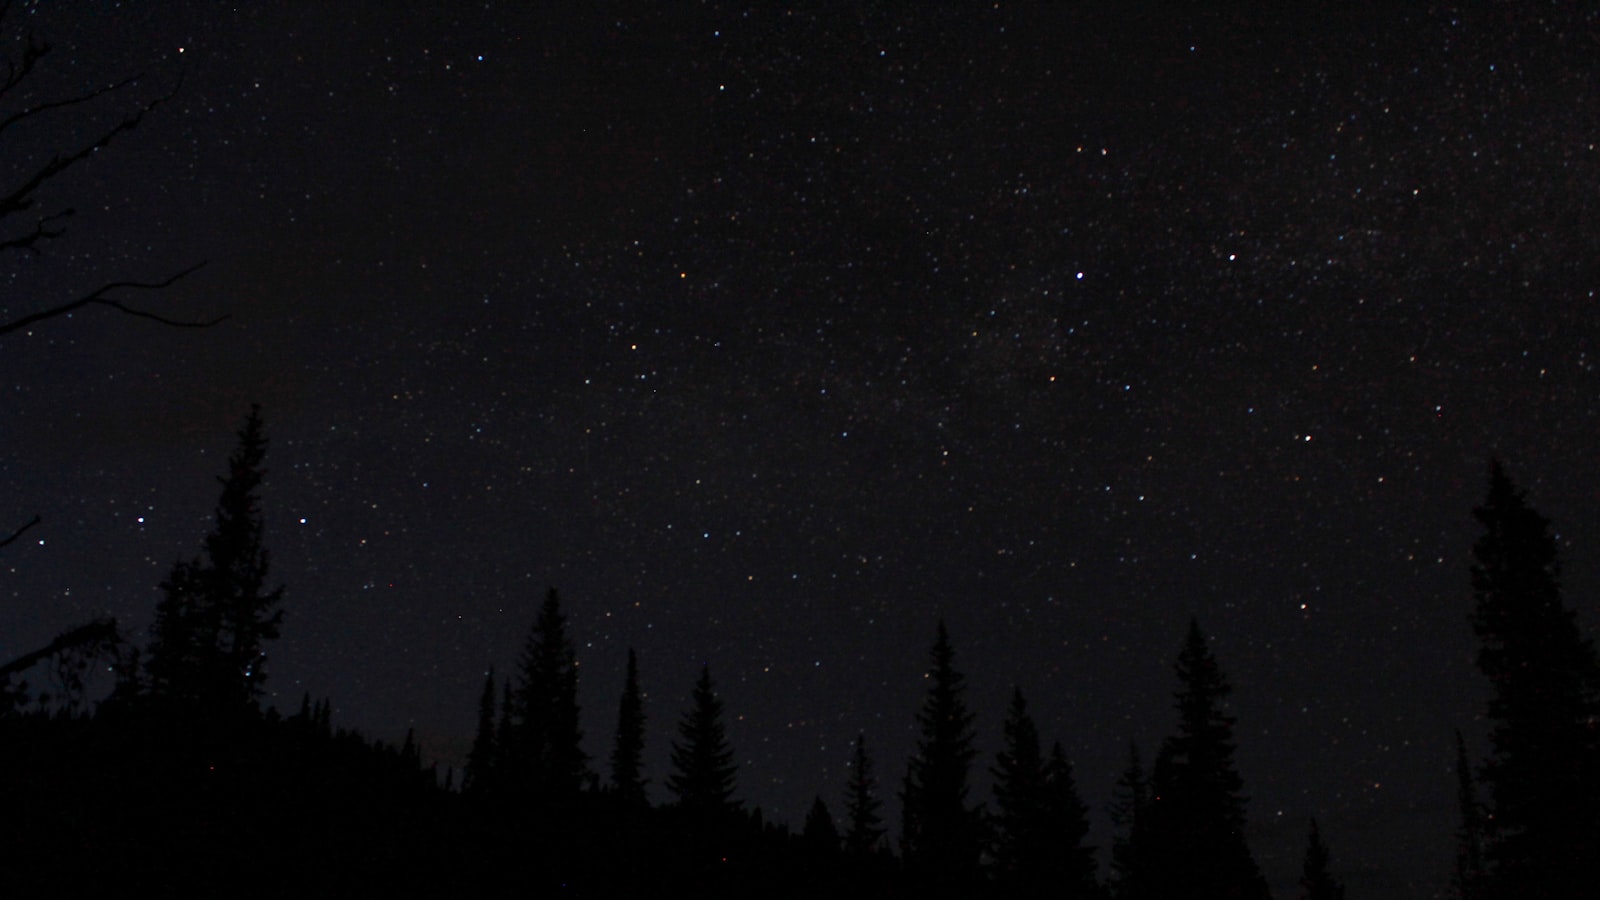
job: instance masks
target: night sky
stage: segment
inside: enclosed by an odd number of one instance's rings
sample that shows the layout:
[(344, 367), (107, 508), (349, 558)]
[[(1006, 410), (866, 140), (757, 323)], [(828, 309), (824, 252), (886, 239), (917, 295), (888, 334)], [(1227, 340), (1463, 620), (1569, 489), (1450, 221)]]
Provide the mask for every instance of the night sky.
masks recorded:
[(174, 288), (124, 298), (177, 319), (232, 315), (214, 329), (180, 330), (99, 308), (0, 338), (0, 534), (40, 513), (45, 521), (0, 554), (0, 659), (22, 654), (86, 619), (109, 613), (142, 637), (171, 563), (198, 553), (241, 418), (259, 400), (269, 432), (266, 540), (288, 613), (266, 685), (280, 709), (326, 695), (338, 724), (395, 741), (412, 725), (431, 757), (460, 765), (486, 669), (507, 673), (548, 587), (560, 589), (579, 653), (587, 749), (604, 772), (628, 647), (638, 648), (649, 719), (647, 771), (659, 802), (675, 727), (701, 663), (708, 663), (729, 714), (741, 800), (797, 827), (815, 793), (839, 811), (852, 738), (865, 731), (893, 822), (937, 620), (946, 619), (977, 717), (982, 795), (1013, 683), (1072, 759), (1104, 855), (1107, 800), (1131, 739), (1149, 760), (1174, 725), (1172, 664), (1193, 615), (1230, 679), (1254, 850), (1278, 897), (1293, 895), (1309, 816), (1315, 816), (1353, 898), (1427, 897), (1448, 881), (1455, 823), (1454, 727), (1481, 753), (1487, 684), (1471, 665), (1469, 553), (1490, 457), (1498, 454), (1560, 534), (1568, 601), (1592, 629), (1600, 580), (1600, 371), (1600, 18), (1572, 3), (1336, 4), (1332, 13), (1203, 12), (1157, 4), (264, 3), (20, 4), (10, 17), (57, 45), (30, 83), (38, 101), (145, 72), (137, 84), (0, 138), (8, 178), (182, 83), (171, 102), (41, 193), (41, 210), (75, 207), (67, 236), (4, 260), (3, 321), (123, 279), (155, 280), (207, 260)]

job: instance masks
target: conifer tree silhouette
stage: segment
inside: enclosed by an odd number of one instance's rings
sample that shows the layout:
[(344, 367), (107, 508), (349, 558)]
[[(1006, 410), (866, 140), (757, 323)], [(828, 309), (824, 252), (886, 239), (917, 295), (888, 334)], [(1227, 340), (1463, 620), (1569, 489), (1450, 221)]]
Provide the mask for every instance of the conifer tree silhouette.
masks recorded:
[(1488, 814), (1485, 819), (1486, 897), (1539, 899), (1581, 896), (1593, 889), (1592, 861), (1600, 849), (1600, 680), (1594, 647), (1562, 600), (1557, 548), (1548, 520), (1534, 510), (1497, 460), (1491, 464), (1487, 498), (1473, 513), (1484, 530), (1472, 549), (1473, 627), (1481, 643), (1476, 662), (1493, 687), (1488, 709), (1491, 751), (1480, 776), (1488, 791)]
[(635, 806), (646, 805), (645, 781), (642, 775), (642, 759), (645, 737), (645, 718), (635, 650), (629, 648), (624, 685), (619, 705), (617, 729), (610, 761), (612, 783), (619, 797), (624, 803)]
[(1315, 818), (1310, 824), (1300, 883), (1302, 889), (1301, 900), (1344, 900), (1344, 886), (1334, 878), (1328, 870), (1329, 852), (1322, 840)]
[(1163, 743), (1152, 774), (1151, 802), (1148, 807), (1148, 858), (1139, 876), (1155, 897), (1192, 896), (1244, 898), (1266, 900), (1271, 896), (1244, 837), (1246, 822), (1242, 782), (1234, 766), (1233, 718), (1225, 713), (1225, 701), (1231, 690), (1196, 623), (1192, 619), (1176, 667), (1180, 685), (1175, 699), (1180, 721), (1178, 732)]
[(1149, 782), (1136, 744), (1130, 741), (1127, 763), (1115, 784), (1113, 798), (1108, 811), (1114, 829), (1111, 850), (1111, 894), (1118, 900), (1138, 900), (1150, 896), (1144, 875), (1148, 871), (1147, 852), (1149, 829), (1148, 813), (1151, 800)]
[(666, 786), (681, 810), (700, 820), (715, 820), (738, 808), (733, 798), (737, 768), (722, 720), (723, 706), (714, 689), (708, 666), (703, 666), (692, 693), (691, 705), (679, 723), (680, 740), (672, 743), (671, 758), (673, 770), (666, 780)]
[(1092, 896), (1098, 891), (1097, 866), (1092, 847), (1083, 844), (1088, 832), (1087, 811), (1077, 793), (1070, 765), (1060, 744), (1054, 743), (1048, 757), (1042, 754), (1037, 728), (1020, 689), (1015, 688), (1003, 727), (1002, 747), (992, 771), (996, 801), (994, 855), (995, 880), (1003, 895), (1020, 897), (1049, 895), (1075, 898)]
[(464, 791), (485, 791), (493, 786), (495, 773), (494, 768), (498, 751), (496, 739), (497, 717), (497, 697), (494, 671), (492, 665), (486, 676), (479, 702), (477, 724), (473, 743), (467, 758), (462, 787)]
[(975, 757), (973, 719), (964, 701), (965, 679), (954, 667), (954, 655), (943, 620), (939, 622), (931, 657), (928, 694), (916, 719), (920, 732), (915, 754), (910, 760), (901, 795), (903, 824), (902, 837), (904, 864), (927, 890), (957, 894), (969, 889), (977, 875), (983, 833), (980, 810), (968, 804), (970, 768)]
[(580, 713), (577, 698), (577, 662), (573, 645), (566, 631), (566, 617), (561, 611), (559, 593), (551, 587), (529, 634), (518, 662), (517, 685), (511, 697), (511, 725), (508, 739), (503, 742), (506, 776), (512, 788), (548, 797), (569, 797), (578, 793), (586, 780), (588, 759), (581, 747)]
[(1015, 688), (1003, 727), (1002, 748), (991, 771), (996, 804), (994, 853), (998, 881), (1008, 894), (1034, 890), (1046, 858), (1058, 849), (1046, 845), (1047, 802), (1044, 764), (1036, 725), (1029, 714), (1020, 688)]
[(1094, 847), (1087, 842), (1089, 831), (1088, 809), (1078, 793), (1072, 767), (1060, 743), (1055, 742), (1044, 766), (1045, 817), (1043, 825), (1044, 845), (1052, 849), (1042, 868), (1041, 889), (1053, 895), (1070, 900), (1086, 900), (1103, 896), (1098, 877), (1099, 866)]
[(205, 537), (203, 557), (176, 564), (162, 585), (163, 599), (158, 603), (147, 664), (148, 687), (153, 696), (206, 716), (255, 708), (266, 677), (266, 642), (280, 636), (282, 587), (268, 589), (269, 554), (262, 546), (263, 523), (258, 493), (266, 472), (262, 468), (267, 446), (259, 405), (253, 405), (238, 435), (239, 444), (230, 458), (215, 511), (213, 531)]
[(841, 849), (840, 837), (832, 815), (825, 802), (820, 796), (816, 796), (806, 816), (802, 831), (802, 840), (814, 863), (825, 865), (838, 855)]
[(866, 856), (882, 850), (886, 832), (881, 813), (881, 801), (877, 794), (877, 785), (870, 756), (865, 746), (864, 734), (858, 734), (853, 753), (850, 776), (846, 789), (847, 830), (844, 839), (844, 847), (847, 853), (854, 856)]

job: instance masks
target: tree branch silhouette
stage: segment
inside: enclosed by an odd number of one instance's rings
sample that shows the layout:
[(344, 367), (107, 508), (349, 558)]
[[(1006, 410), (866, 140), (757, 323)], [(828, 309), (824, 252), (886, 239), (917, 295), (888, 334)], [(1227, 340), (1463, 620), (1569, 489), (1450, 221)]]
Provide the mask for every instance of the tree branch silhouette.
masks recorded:
[(23, 316), (10, 322), (0, 323), (0, 336), (23, 329), (40, 321), (64, 315), (91, 305), (103, 305), (128, 315), (153, 320), (172, 327), (193, 328), (211, 327), (229, 318), (227, 314), (204, 320), (178, 320), (133, 307), (106, 295), (119, 290), (158, 290), (168, 287), (207, 264), (203, 261), (162, 280), (154, 282), (126, 281), (111, 282), (86, 295), (60, 305)]
[[(184, 84), (180, 71), (170, 90), (137, 105), (117, 122), (100, 130), (96, 136), (72, 149), (56, 152), (47, 160), (25, 171), (12, 186), (0, 189), (0, 251), (19, 250), (38, 255), (42, 244), (66, 234), (66, 221), (76, 212), (70, 207), (39, 214), (29, 224), (16, 221), (34, 209), (38, 202), (37, 192), (50, 181), (111, 144), (117, 137), (138, 127), (148, 115), (172, 99)], [(227, 316), (195, 321), (180, 320), (131, 305), (111, 295), (123, 290), (152, 290), (165, 288), (202, 267), (202, 262), (160, 281), (114, 281), (68, 302), (0, 323), (0, 336), (90, 305), (105, 306), (134, 317), (151, 319), (166, 326), (191, 328), (208, 327), (224, 320)], [(138, 84), (145, 76), (141, 74), (61, 98), (32, 103), (0, 117), (0, 135), (17, 125), (50, 113), (79, 108)], [(17, 47), (4, 57), (0, 89), (0, 104), (10, 99), (36, 70), (37, 64), (51, 52), (51, 44), (39, 40), (25, 28), (15, 39)], [(0, 3), (0, 22), (6, 21), (11, 3)]]
[[(43, 184), (112, 143), (119, 135), (137, 128), (148, 114), (173, 98), (182, 86), (183, 78), (181, 72), (171, 90), (140, 105), (93, 140), (69, 152), (60, 152), (25, 176), (12, 188), (0, 195), (0, 221), (32, 209), (36, 201), (35, 193)], [(12, 126), (45, 113), (83, 105), (137, 83), (144, 75), (136, 75), (111, 84), (72, 96), (35, 104), (0, 118), (0, 136)], [(38, 217), (32, 228), (0, 240), (0, 250), (21, 249), (36, 253), (40, 242), (61, 236), (66, 229), (58, 223), (74, 214), (72, 207)], [(0, 101), (4, 100), (31, 72), (39, 59), (48, 54), (51, 45), (39, 43), (28, 33), (20, 66), (7, 59), (7, 77), (0, 84)], [(0, 20), (5, 11), (0, 8)]]
[(42, 519), (37, 513), (31, 520), (15, 530), (12, 534), (5, 538), (0, 540), (0, 548), (4, 548), (17, 540), (27, 531), (33, 527), (41, 523)]

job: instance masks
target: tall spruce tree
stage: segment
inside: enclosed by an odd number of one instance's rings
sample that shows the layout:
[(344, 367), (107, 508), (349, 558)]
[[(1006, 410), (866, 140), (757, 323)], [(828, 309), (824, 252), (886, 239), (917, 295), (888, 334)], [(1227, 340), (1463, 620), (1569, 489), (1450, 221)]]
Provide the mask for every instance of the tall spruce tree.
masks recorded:
[(1002, 728), (1002, 748), (991, 771), (996, 804), (994, 853), (997, 879), (1008, 896), (1036, 892), (1046, 859), (1058, 849), (1047, 845), (1047, 803), (1044, 764), (1036, 725), (1027, 711), (1025, 699), (1019, 687), (1015, 688)]
[(1343, 885), (1333, 877), (1328, 868), (1329, 852), (1322, 840), (1315, 818), (1310, 823), (1306, 850), (1304, 855), (1300, 883), (1302, 891), (1300, 900), (1344, 900), (1345, 893)]
[(1078, 797), (1071, 767), (1059, 742), (1054, 744), (1048, 757), (1042, 754), (1038, 732), (1020, 689), (1015, 689), (1003, 728), (1002, 749), (992, 770), (996, 803), (994, 854), (995, 880), (1004, 896), (1086, 898), (1097, 893), (1097, 865), (1092, 848), (1083, 843), (1088, 831), (1087, 810)]
[(1267, 899), (1271, 895), (1245, 840), (1245, 807), (1241, 779), (1234, 766), (1233, 718), (1223, 710), (1231, 690), (1196, 622), (1191, 621), (1176, 668), (1180, 686), (1175, 699), (1180, 722), (1177, 733), (1163, 743), (1152, 774), (1151, 802), (1148, 808), (1148, 864), (1139, 875), (1156, 897), (1186, 896)]
[(1115, 784), (1108, 812), (1113, 827), (1110, 892), (1118, 900), (1141, 900), (1150, 896), (1148, 882), (1144, 875), (1149, 869), (1146, 850), (1149, 838), (1148, 812), (1151, 801), (1149, 781), (1136, 744), (1130, 740), (1128, 762)]
[(870, 856), (882, 850), (886, 832), (881, 813), (881, 801), (877, 794), (877, 785), (870, 756), (865, 746), (864, 733), (859, 733), (855, 742), (849, 779), (846, 786), (846, 800), (847, 830), (843, 840), (846, 853), (858, 857)]
[(258, 404), (253, 405), (238, 435), (238, 445), (230, 457), (215, 512), (213, 529), (204, 540), (202, 558), (177, 563), (161, 586), (164, 598), (158, 603), (148, 658), (147, 681), (152, 697), (207, 717), (256, 708), (266, 676), (266, 642), (280, 636), (282, 587), (268, 589), (269, 554), (262, 546), (263, 527), (259, 491), (265, 475), (262, 465), (268, 445)]
[(157, 603), (145, 664), (144, 684), (152, 697), (165, 704), (197, 711), (202, 707), (213, 705), (223, 673), (220, 645), (220, 628), (215, 611), (205, 600), (200, 574), (202, 563), (197, 559), (177, 562), (160, 586), (163, 598)]
[(1087, 808), (1078, 792), (1072, 767), (1060, 743), (1055, 742), (1044, 765), (1045, 816), (1042, 843), (1053, 849), (1045, 861), (1041, 883), (1052, 896), (1069, 900), (1087, 900), (1103, 896), (1098, 876), (1099, 866), (1094, 847), (1087, 842), (1090, 827)]
[(505, 744), (506, 777), (514, 788), (549, 797), (577, 795), (586, 780), (588, 759), (581, 747), (580, 713), (577, 698), (577, 662), (573, 645), (566, 632), (566, 617), (561, 611), (559, 593), (551, 587), (529, 634), (518, 662), (517, 686), (512, 698), (512, 726), (509, 740)]
[(1562, 599), (1557, 549), (1549, 521), (1529, 506), (1523, 491), (1513, 484), (1498, 461), (1491, 464), (1487, 499), (1473, 514), (1484, 530), (1474, 546), (1471, 576), (1475, 602), (1471, 621), (1481, 644), (1476, 663), (1492, 684), (1488, 712), (1491, 750), (1480, 776), (1488, 791), (1488, 814), (1485, 818), (1486, 896), (1537, 899), (1581, 896), (1593, 891), (1593, 860), (1600, 852), (1600, 674), (1593, 646)]
[(691, 704), (679, 724), (680, 741), (673, 743), (670, 757), (673, 768), (666, 781), (666, 787), (676, 799), (679, 808), (693, 817), (703, 820), (717, 820), (738, 808), (733, 798), (737, 768), (722, 719), (723, 705), (715, 692), (708, 666), (703, 666), (692, 693)]
[(973, 717), (964, 703), (965, 679), (954, 667), (954, 655), (943, 620), (939, 622), (931, 657), (928, 694), (916, 719), (920, 732), (915, 754), (910, 758), (901, 793), (903, 857), (908, 870), (928, 890), (956, 895), (967, 891), (976, 880), (983, 835), (981, 810), (968, 804), (970, 768), (975, 757)]
[(497, 695), (494, 671), (492, 665), (486, 676), (479, 701), (477, 725), (473, 743), (468, 754), (462, 788), (464, 792), (486, 791), (494, 785), (495, 765), (498, 749), (496, 738), (497, 718)]
[(645, 719), (642, 694), (640, 689), (636, 653), (631, 647), (628, 652), (624, 686), (619, 703), (618, 720), (613, 749), (610, 759), (611, 780), (620, 800), (629, 805), (642, 806), (646, 804), (645, 781), (642, 775), (642, 758), (645, 736)]

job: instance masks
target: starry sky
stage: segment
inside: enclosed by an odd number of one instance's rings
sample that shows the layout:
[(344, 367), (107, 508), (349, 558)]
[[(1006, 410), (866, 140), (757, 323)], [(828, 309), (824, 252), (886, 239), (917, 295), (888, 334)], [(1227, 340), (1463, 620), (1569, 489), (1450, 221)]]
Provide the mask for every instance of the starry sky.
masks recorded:
[(40, 191), (41, 209), (75, 208), (67, 235), (6, 259), (0, 320), (10, 320), (121, 279), (156, 280), (205, 260), (172, 289), (125, 298), (175, 318), (231, 317), (215, 328), (185, 331), (95, 308), (0, 338), (0, 532), (40, 514), (44, 522), (0, 554), (0, 657), (11, 658), (99, 614), (143, 634), (168, 567), (198, 552), (239, 422), (260, 401), (271, 439), (264, 504), (274, 575), (287, 586), (284, 636), (271, 649), (269, 692), (287, 710), (307, 691), (333, 700), (336, 722), (391, 741), (413, 726), (432, 758), (460, 763), (487, 667), (507, 672), (548, 586), (560, 589), (580, 658), (587, 749), (604, 771), (628, 647), (638, 649), (649, 718), (647, 768), (658, 801), (677, 720), (703, 662), (726, 702), (742, 800), (796, 826), (816, 793), (839, 809), (852, 738), (864, 731), (887, 796), (903, 776), (937, 620), (946, 620), (977, 718), (983, 792), (1011, 686), (1023, 687), (1044, 736), (1065, 746), (1105, 848), (1105, 805), (1131, 739), (1150, 757), (1174, 724), (1172, 666), (1189, 617), (1197, 616), (1230, 680), (1255, 853), (1279, 897), (1293, 895), (1309, 816), (1316, 816), (1352, 897), (1420, 897), (1444, 888), (1453, 859), (1455, 727), (1482, 753), (1487, 685), (1473, 668), (1468, 559), (1489, 458), (1498, 454), (1559, 532), (1569, 604), (1596, 625), (1600, 289), (1600, 18), (1572, 3), (1337, 4), (1320, 13), (1238, 5), (1216, 14), (1168, 4), (706, 3), (22, 3), (9, 17), (56, 45), (13, 104), (75, 94), (135, 74), (133, 85), (2, 136), (8, 178), (182, 84), (144, 123)]

